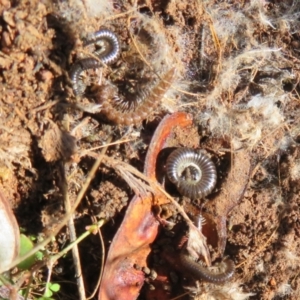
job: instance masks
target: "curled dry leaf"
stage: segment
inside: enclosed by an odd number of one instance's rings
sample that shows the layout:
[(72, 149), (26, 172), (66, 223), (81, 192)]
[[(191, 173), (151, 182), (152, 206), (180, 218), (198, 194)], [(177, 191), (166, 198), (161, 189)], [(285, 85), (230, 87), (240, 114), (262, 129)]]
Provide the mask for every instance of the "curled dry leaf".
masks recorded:
[(230, 212), (235, 206), (239, 204), (244, 195), (250, 178), (250, 174), (253, 167), (249, 159), (250, 155), (248, 149), (242, 149), (232, 155), (231, 167), (228, 175), (222, 184), (222, 187), (219, 193), (215, 196), (213, 201), (207, 203), (206, 208), (208, 216), (207, 217), (215, 220), (218, 234), (219, 237), (218, 242), (218, 246), (219, 254), (223, 256), (226, 244), (227, 236), (227, 225), (226, 223), (227, 217)]
[[(149, 193), (139, 196), (135, 196), (131, 201), (121, 225), (113, 240), (109, 250), (106, 262), (99, 292), (98, 299), (105, 300), (132, 300), (137, 298), (140, 290), (144, 282), (144, 273), (140, 270), (135, 269), (134, 265), (147, 266), (147, 258), (151, 250), (149, 245), (156, 239), (159, 224), (152, 212), (152, 204), (161, 205), (170, 201), (158, 190), (154, 190), (153, 194)], [(156, 167), (157, 157), (159, 153), (164, 147), (166, 141), (176, 126), (183, 128), (192, 125), (192, 118), (188, 114), (181, 112), (177, 112), (164, 118), (158, 127), (152, 140), (145, 161), (144, 174), (151, 180), (156, 181)]]
[(19, 252), (19, 242), (20, 244), (19, 237), (20, 237), (19, 232), (19, 228), (16, 219), (12, 210), (9, 203), (0, 191), (0, 246), (1, 244), (0, 251), (0, 273), (6, 271), (11, 263), (17, 256)]

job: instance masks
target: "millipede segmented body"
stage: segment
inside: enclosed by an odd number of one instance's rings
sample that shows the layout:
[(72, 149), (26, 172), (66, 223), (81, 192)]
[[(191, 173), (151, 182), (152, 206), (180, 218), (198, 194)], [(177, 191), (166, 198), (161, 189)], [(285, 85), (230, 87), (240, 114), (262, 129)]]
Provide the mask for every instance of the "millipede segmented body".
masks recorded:
[(119, 40), (116, 34), (111, 31), (107, 29), (102, 29), (92, 34), (91, 34), (83, 41), (83, 45), (86, 46), (93, 44), (101, 43), (101, 52), (95, 51), (97, 52), (94, 52), (100, 59), (104, 64), (111, 64), (116, 61), (120, 54), (120, 45)]
[(203, 225), (207, 224), (206, 223), (206, 219), (200, 214), (196, 214), (198, 215), (194, 215), (192, 218), (194, 224), (198, 230), (202, 232)]
[(82, 72), (86, 70), (91, 69), (97, 68), (101, 66), (100, 62), (93, 58), (84, 58), (73, 64), (69, 73), (70, 78), (72, 82), (73, 88), (73, 90), (76, 96), (79, 96), (83, 94), (85, 86), (84, 85), (80, 79), (80, 76)]
[(147, 119), (160, 102), (161, 99), (171, 85), (175, 70), (173, 68), (162, 76), (162, 80), (158, 82), (152, 87), (139, 92), (137, 96), (134, 100), (134, 104), (130, 105), (124, 100), (120, 99), (116, 94), (111, 93), (111, 95), (106, 95), (110, 93), (104, 92), (104, 87), (99, 87), (99, 91), (96, 95), (96, 99), (98, 103), (102, 104), (102, 108), (101, 113), (103, 113), (108, 120), (116, 124), (123, 125), (135, 125), (141, 123), (142, 120)]
[(204, 281), (216, 284), (223, 284), (230, 280), (234, 275), (235, 267), (233, 261), (227, 258), (221, 263), (224, 264), (224, 271), (220, 272), (221, 273), (216, 273), (210, 270), (198, 263), (191, 259), (189, 255), (183, 251), (180, 255), (180, 259), (181, 263), (185, 270), (187, 272), (192, 275), (195, 279), (200, 279)]
[(107, 29), (102, 29), (90, 35), (84, 40), (83, 45), (86, 46), (92, 44), (96, 44), (101, 43), (101, 51), (94, 52), (95, 55), (97, 55), (100, 61), (92, 57), (88, 58), (84, 58), (78, 61), (72, 65), (69, 75), (73, 85), (73, 89), (76, 96), (80, 96), (84, 91), (84, 87), (80, 79), (80, 76), (82, 72), (89, 69), (93, 69), (101, 67), (102, 63), (107, 64), (111, 64), (116, 61), (120, 54), (120, 46), (119, 41), (116, 35), (111, 31)]
[(175, 184), (178, 190), (181, 194), (185, 196), (193, 199), (202, 198), (209, 194), (215, 186), (217, 178), (217, 174), (215, 166), (208, 155), (198, 150), (187, 148), (179, 148), (170, 154), (167, 160), (166, 167), (167, 176), (172, 183)]

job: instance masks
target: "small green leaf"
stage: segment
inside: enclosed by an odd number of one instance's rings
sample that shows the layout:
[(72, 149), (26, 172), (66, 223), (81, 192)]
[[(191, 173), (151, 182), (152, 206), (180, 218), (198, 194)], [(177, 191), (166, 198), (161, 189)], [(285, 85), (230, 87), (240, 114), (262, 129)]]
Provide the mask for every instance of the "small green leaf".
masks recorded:
[(39, 251), (35, 253), (36, 259), (37, 260), (42, 260), (44, 256), (44, 254), (40, 251)]
[(51, 297), (53, 294), (53, 292), (48, 288), (47, 288), (44, 294), (44, 297)]
[[(40, 251), (37, 252), (20, 263), (19, 262), (18, 268), (22, 270), (28, 270), (37, 260), (41, 260), (43, 257), (43, 253)], [(21, 234), (20, 237), (20, 252), (19, 256), (21, 257), (23, 256), (31, 250), (34, 246), (30, 238), (23, 234)]]
[(52, 283), (54, 284), (51, 283), (49, 287), (51, 290), (51, 291), (56, 292), (58, 292), (60, 289), (60, 285), (57, 283)]
[[(20, 239), (20, 254), (19, 254), (21, 257), (27, 253), (33, 248), (33, 244), (31, 240), (26, 236), (23, 234), (21, 234)], [(28, 269), (34, 264), (35, 260), (35, 256), (33, 255), (21, 262), (18, 266), (21, 269), (26, 270)]]

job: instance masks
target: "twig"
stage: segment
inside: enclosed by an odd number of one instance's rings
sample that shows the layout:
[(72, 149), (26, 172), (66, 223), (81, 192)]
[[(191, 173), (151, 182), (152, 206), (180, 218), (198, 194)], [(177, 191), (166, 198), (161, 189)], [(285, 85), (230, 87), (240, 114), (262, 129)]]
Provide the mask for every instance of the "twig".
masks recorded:
[(124, 140), (119, 140), (115, 142), (99, 146), (88, 149), (83, 150), (80, 154), (80, 157), (84, 156), (89, 152), (109, 146), (116, 145), (132, 141), (135, 139), (126, 139)]
[(47, 292), (49, 289), (51, 277), (52, 272), (53, 268), (53, 262), (49, 264), (48, 265), (48, 270), (47, 279), (44, 292), (43, 297), (46, 297), (47, 296)]
[(183, 209), (178, 203), (178, 202), (174, 200), (172, 196), (171, 196), (161, 187), (159, 183), (150, 179), (142, 173), (130, 165), (121, 161), (119, 161), (107, 156), (103, 156), (104, 163), (108, 163), (110, 167), (117, 168), (119, 166), (121, 166), (125, 168), (130, 172), (146, 182), (152, 187), (151, 190), (153, 191), (158, 190), (166, 196), (176, 207), (185, 220), (190, 226), (195, 227), (193, 223)]
[[(104, 269), (105, 255), (105, 247), (103, 238), (100, 227), (98, 227), (98, 232), (100, 240), (102, 250), (101, 261), (101, 267), (99, 277), (97, 281), (97, 283), (95, 287), (93, 292), (86, 300), (92, 299), (94, 297), (98, 290), (100, 285)], [(97, 220), (96, 217), (93, 216), (91, 217), (94, 223), (96, 223)]]
[(174, 298), (169, 299), (171, 300), (175, 300), (180, 299), (187, 295), (191, 295), (190, 294), (189, 290), (188, 292), (186, 292)]
[[(60, 170), (62, 186), (62, 192), (64, 200), (64, 204), (66, 212), (71, 214), (68, 223), (69, 232), (70, 236), (70, 241), (73, 242), (76, 240), (76, 231), (74, 223), (73, 214), (69, 213), (71, 212), (71, 206), (68, 194), (68, 185), (65, 174), (65, 170), (63, 164), (60, 165)], [(79, 252), (77, 245), (76, 243), (72, 249), (72, 252), (73, 260), (75, 268), (75, 275), (77, 283), (78, 291), (79, 295), (79, 299), (84, 300), (86, 299), (86, 297), (83, 278)]]
[(86, 238), (89, 235), (94, 233), (95, 229), (102, 227), (106, 220), (102, 219), (97, 222), (97, 223), (90, 226), (89, 229), (80, 236), (73, 242), (71, 243), (65, 248), (61, 251), (55, 255), (51, 256), (49, 260), (50, 263), (53, 263), (63, 256), (69, 251), (76, 245)]
[(43, 110), (48, 109), (57, 104), (61, 101), (59, 100), (53, 100), (55, 101), (48, 102), (45, 104), (41, 106), (37, 107), (32, 110), (32, 112), (37, 112)]

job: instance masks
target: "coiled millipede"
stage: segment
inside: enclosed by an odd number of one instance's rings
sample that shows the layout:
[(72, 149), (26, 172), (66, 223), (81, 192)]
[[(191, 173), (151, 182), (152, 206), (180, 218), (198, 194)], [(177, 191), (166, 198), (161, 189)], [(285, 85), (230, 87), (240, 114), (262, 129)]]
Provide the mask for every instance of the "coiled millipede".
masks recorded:
[(211, 192), (215, 186), (217, 178), (217, 174), (215, 166), (208, 155), (203, 152), (188, 148), (178, 148), (170, 154), (171, 155), (167, 158), (166, 167), (167, 175), (170, 181), (175, 184), (179, 192), (183, 195), (192, 199), (203, 198)]
[(120, 46), (118, 38), (115, 33), (107, 29), (102, 29), (90, 35), (83, 42), (83, 47), (92, 44), (101, 44), (101, 51), (97, 51), (92, 54), (96, 55), (99, 59), (94, 58), (90, 57), (84, 58), (78, 61), (73, 64), (69, 73), (75, 95), (78, 96), (82, 95), (84, 91), (84, 88), (80, 78), (81, 73), (86, 70), (98, 68), (105, 64), (109, 65), (116, 61), (120, 54)]

